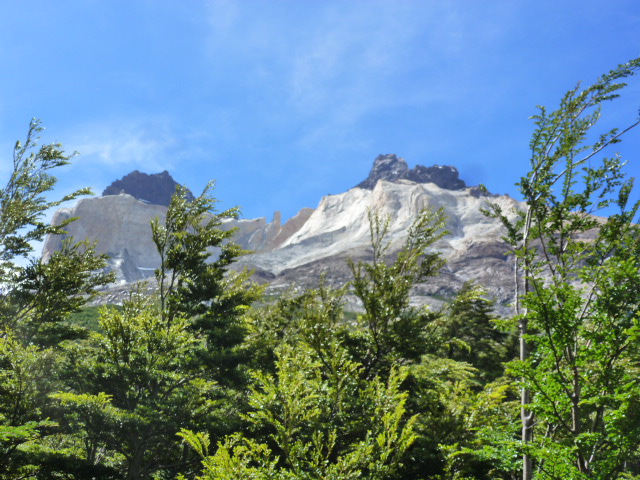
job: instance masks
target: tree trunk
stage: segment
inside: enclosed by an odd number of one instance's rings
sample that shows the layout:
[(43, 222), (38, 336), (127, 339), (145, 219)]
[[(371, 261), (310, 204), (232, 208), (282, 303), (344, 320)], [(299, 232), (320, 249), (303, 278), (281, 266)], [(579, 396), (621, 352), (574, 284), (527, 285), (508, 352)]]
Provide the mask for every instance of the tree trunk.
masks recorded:
[(141, 442), (141, 444), (136, 447), (134, 451), (133, 456), (129, 458), (126, 480), (142, 480), (143, 462), (146, 449), (144, 445), (145, 442)]
[[(533, 439), (533, 413), (527, 408), (531, 401), (531, 393), (526, 387), (522, 387), (521, 394), (521, 414), (522, 430), (521, 439), (524, 446), (530, 444)], [(520, 335), (520, 361), (526, 361), (529, 357), (529, 348), (525, 337), (528, 327), (528, 319), (522, 318), (519, 325)], [(523, 461), (522, 480), (531, 480), (533, 476), (533, 469), (532, 460), (529, 454), (525, 451), (523, 454)]]

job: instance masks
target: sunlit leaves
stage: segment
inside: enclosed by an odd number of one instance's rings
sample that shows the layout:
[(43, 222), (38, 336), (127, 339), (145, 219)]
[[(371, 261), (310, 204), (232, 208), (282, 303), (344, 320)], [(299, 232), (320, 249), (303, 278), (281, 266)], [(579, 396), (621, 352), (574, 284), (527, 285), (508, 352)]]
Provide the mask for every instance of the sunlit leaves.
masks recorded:
[[(619, 82), (640, 69), (640, 59), (635, 59), (603, 76), (592, 87), (571, 89), (563, 98), (557, 110), (549, 112), (543, 107), (533, 118), (537, 127), (531, 139), (530, 171), (518, 184), (527, 205), (513, 222), (495, 205), (488, 212), (503, 222), (508, 231), (507, 240), (515, 257), (517, 297), (515, 303), (521, 338), (521, 360), (510, 363), (509, 372), (521, 378), (524, 467), (523, 479), (534, 477), (531, 460), (535, 461), (536, 478), (615, 478), (638, 453), (640, 420), (634, 409), (640, 400), (640, 385), (636, 382), (638, 349), (634, 336), (634, 323), (640, 309), (638, 281), (638, 230), (633, 223), (640, 204), (629, 205), (632, 182), (623, 171), (624, 164), (617, 154), (605, 156), (605, 149), (618, 142), (621, 136), (640, 123), (636, 121), (623, 130), (615, 129), (596, 135), (591, 132), (600, 117), (602, 104), (616, 98), (625, 84)], [(600, 212), (610, 215), (606, 220), (592, 216)]]

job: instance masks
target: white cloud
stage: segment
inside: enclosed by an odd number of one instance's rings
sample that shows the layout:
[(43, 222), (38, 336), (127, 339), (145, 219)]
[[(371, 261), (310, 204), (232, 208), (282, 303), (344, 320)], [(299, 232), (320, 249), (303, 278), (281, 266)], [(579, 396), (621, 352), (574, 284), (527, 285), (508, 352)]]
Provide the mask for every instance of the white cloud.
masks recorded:
[(66, 144), (69, 149), (78, 151), (85, 158), (89, 158), (93, 164), (100, 164), (106, 167), (118, 167), (126, 165), (132, 165), (136, 168), (148, 171), (157, 171), (171, 168), (175, 160), (172, 156), (172, 152), (179, 144), (176, 136), (166, 121), (147, 121), (127, 119), (119, 119), (105, 122), (84, 125), (79, 129), (66, 135)]
[[(497, 47), (513, 25), (513, 17), (517, 10), (509, 1), (496, 3), (408, 1), (354, 1), (350, 2), (334, 1), (304, 3), (304, 8), (285, 2), (213, 2), (209, 11), (210, 32), (207, 47), (212, 63), (231, 66), (227, 71), (230, 76), (241, 74), (242, 91), (238, 95), (240, 108), (247, 109), (257, 125), (266, 125), (274, 132), (286, 130), (293, 143), (308, 148), (345, 141), (371, 120), (406, 108), (416, 115), (432, 115), (436, 112), (463, 112), (478, 108), (478, 101), (486, 98), (487, 92), (495, 90), (496, 79), (487, 85), (485, 71), (491, 71), (491, 59), (500, 57), (502, 53)], [(257, 99), (253, 104), (243, 103), (244, 98)]]
[[(376, 2), (366, 3), (328, 2), (327, 7), (319, 11), (313, 20), (300, 27), (306, 29), (297, 42), (287, 53), (290, 58), (284, 80), (289, 87), (288, 104), (302, 118), (322, 117), (324, 122), (336, 124), (337, 129), (359, 121), (371, 113), (397, 107), (424, 107), (434, 102), (454, 105), (461, 102), (460, 85), (469, 86), (468, 73), (478, 66), (483, 54), (492, 51), (490, 47), (504, 32), (503, 26), (491, 20), (480, 25), (471, 13), (467, 12), (457, 4), (441, 4), (434, 2)], [(451, 78), (452, 66), (455, 73), (459, 78)]]

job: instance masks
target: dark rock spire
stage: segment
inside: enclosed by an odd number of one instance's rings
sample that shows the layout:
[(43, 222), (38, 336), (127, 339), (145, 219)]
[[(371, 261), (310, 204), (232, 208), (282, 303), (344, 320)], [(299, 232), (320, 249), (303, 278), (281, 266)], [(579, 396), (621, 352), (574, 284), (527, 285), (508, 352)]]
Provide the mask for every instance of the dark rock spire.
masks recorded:
[(401, 179), (404, 179), (418, 183), (433, 183), (444, 189), (454, 190), (458, 190), (466, 188), (465, 182), (459, 178), (458, 170), (452, 166), (446, 166), (436, 165), (429, 167), (418, 165), (414, 169), (409, 169), (407, 164), (404, 159), (393, 154), (387, 154), (376, 157), (373, 167), (366, 179), (355, 187), (372, 190), (379, 180), (385, 180), (391, 182), (396, 182)]
[[(121, 193), (126, 193), (138, 199), (152, 204), (168, 206), (178, 184), (166, 170), (157, 174), (146, 174), (135, 170), (119, 180), (116, 180), (103, 191), (102, 196), (113, 195), (117, 195)], [(187, 191), (187, 199), (191, 201), (195, 198), (190, 191)]]

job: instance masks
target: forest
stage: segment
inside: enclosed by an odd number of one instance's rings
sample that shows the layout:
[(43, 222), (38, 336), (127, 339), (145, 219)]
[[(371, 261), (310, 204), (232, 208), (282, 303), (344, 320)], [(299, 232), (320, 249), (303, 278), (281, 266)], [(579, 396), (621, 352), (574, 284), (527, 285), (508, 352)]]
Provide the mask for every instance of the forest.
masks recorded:
[[(570, 89), (553, 112), (539, 106), (530, 146), (529, 172), (516, 183), (527, 208), (505, 213), (488, 199), (485, 213), (503, 222), (505, 247), (514, 258), (513, 316), (497, 319), (482, 286), (469, 282), (440, 311), (410, 304), (411, 287), (436, 277), (445, 261), (430, 248), (445, 233), (443, 212), (426, 209), (416, 218), (398, 255), (388, 255), (387, 219), (370, 210), (371, 261), (350, 261), (351, 282), (338, 288), (318, 279), (318, 288), (267, 298), (261, 286), (250, 282), (251, 272), (229, 269), (245, 252), (233, 242), (233, 232), (219, 229), (223, 219), (240, 215), (238, 209), (219, 211), (210, 185), (192, 202), (179, 187), (165, 216), (150, 225), (160, 259), (155, 294), (133, 287), (123, 305), (104, 305), (94, 323), (87, 305), (113, 278), (104, 271), (105, 259), (91, 243), (68, 241), (46, 263), (32, 257), (32, 242), (62, 232), (71, 219), (53, 227), (44, 221), (46, 211), (89, 192), (85, 188), (57, 200), (50, 200), (56, 181), (54, 170), (72, 160), (59, 143), (39, 145), (40, 121), (32, 121), (25, 141), (15, 143), (12, 167), (0, 200), (0, 479), (333, 479), (435, 479), (640, 479), (640, 234), (632, 180), (624, 172), (625, 161), (610, 150), (640, 122), (594, 134), (602, 105), (617, 98), (627, 79), (640, 69), (639, 58), (606, 73), (594, 85)], [(348, 292), (360, 299), (361, 312), (346, 311), (344, 297)]]

